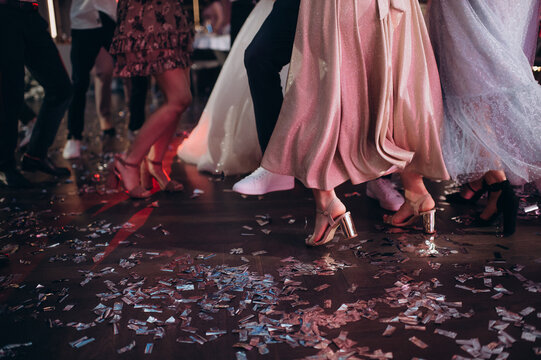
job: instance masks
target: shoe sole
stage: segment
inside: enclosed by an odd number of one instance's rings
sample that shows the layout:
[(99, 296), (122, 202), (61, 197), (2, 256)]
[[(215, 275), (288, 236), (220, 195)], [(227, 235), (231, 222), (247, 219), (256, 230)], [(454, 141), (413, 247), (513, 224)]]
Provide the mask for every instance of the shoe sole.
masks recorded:
[(272, 192), (282, 191), (286, 191), (294, 189), (294, 183), (293, 185), (272, 187), (268, 189), (264, 192), (258, 192), (244, 191), (240, 191), (233, 186), (233, 191), (234, 191), (240, 194), (247, 195), (263, 195)]
[(63, 159), (67, 160), (71, 160), (80, 158), (81, 157), (80, 154), (77, 156), (71, 156), (67, 157), (63, 155)]

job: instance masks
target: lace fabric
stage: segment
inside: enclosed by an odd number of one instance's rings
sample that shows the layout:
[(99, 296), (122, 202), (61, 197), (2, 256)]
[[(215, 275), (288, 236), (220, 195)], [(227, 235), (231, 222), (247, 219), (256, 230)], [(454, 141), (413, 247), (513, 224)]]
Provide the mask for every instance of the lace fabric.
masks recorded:
[(535, 45), (539, 8), (539, 2), (535, 0), (514, 1), (510, 0), (480, 0), (454, 1), (434, 0), (429, 11), (429, 27), (439, 67), (443, 91), (445, 116), (442, 143), (442, 149), (449, 174), (460, 183), (477, 179), (490, 170), (504, 170), (509, 178), (515, 183), (534, 180), (541, 176), (541, 87), (533, 77), (530, 63)]

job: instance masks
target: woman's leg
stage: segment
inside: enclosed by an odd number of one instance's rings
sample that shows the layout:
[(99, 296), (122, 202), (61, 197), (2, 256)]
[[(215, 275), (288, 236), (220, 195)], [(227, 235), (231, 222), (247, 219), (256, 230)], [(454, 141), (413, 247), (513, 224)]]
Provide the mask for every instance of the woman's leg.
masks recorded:
[(103, 48), (101, 48), (96, 59), (94, 67), (95, 69), (95, 95), (96, 109), (100, 125), (100, 129), (103, 131), (113, 129), (111, 107), (111, 99), (112, 95), (111, 86), (113, 75), (114, 62), (112, 56)]
[(465, 199), (467, 200), (472, 199), (472, 198), (483, 186), (483, 178), (472, 181), (467, 184), (469, 185), (462, 186), (460, 190), (460, 196)]
[(177, 123), (172, 123), (171, 125), (151, 148), (147, 156), (150, 161), (146, 164), (152, 176), (156, 178), (162, 189), (166, 186), (170, 179), (169, 175), (164, 170), (162, 162), (173, 135), (176, 131), (177, 127)]
[[(405, 192), (406, 203), (393, 215), (392, 219), (393, 224), (398, 224), (402, 223), (413, 215), (413, 209), (411, 204), (415, 203), (427, 195), (428, 193), (423, 181), (423, 177), (419, 174), (405, 170), (401, 175), (402, 180)], [(434, 208), (435, 204), (434, 200), (429, 195), (420, 205), (418, 211), (422, 212), (430, 210)]]
[[(480, 219), (486, 220), (490, 219), (497, 211), (497, 205), (498, 199), (501, 194), (501, 190), (499, 191), (493, 191), (489, 192), (488, 200), (487, 205), (480, 215)], [(505, 181), (507, 179), (504, 171), (489, 171), (484, 175), (484, 179), (488, 186)]]
[[(170, 129), (177, 124), (181, 115), (191, 102), (191, 98), (189, 78), (189, 69), (179, 69), (177, 68), (156, 76), (157, 83), (165, 96), (165, 102), (157, 111), (152, 114), (144, 124), (129, 150), (124, 157), (124, 161), (129, 164), (139, 164), (149, 151), (151, 147), (155, 144), (159, 147), (165, 146), (166, 137), (170, 140)], [(139, 185), (139, 169), (134, 167), (124, 167), (122, 176), (126, 188), (130, 189)]]

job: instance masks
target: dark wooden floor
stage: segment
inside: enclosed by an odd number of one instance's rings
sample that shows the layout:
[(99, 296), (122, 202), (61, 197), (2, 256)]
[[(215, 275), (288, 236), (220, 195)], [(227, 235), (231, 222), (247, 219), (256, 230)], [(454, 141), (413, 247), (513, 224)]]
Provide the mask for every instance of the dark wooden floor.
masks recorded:
[[(133, 201), (121, 192), (110, 191), (104, 186), (110, 156), (102, 156), (90, 101), (85, 143), (89, 146), (82, 159), (71, 163), (75, 176), (59, 183), (45, 176), (33, 176), (32, 181), (45, 183), (27, 191), (0, 190), (0, 248), (11, 253), (9, 262), (0, 266), (0, 358), (13, 356), (26, 359), (106, 359), (110, 358), (201, 359), (294, 359), (308, 357), (315, 359), (414, 359), (488, 358), (535, 359), (541, 351), (541, 222), (534, 212), (520, 218), (517, 234), (507, 239), (496, 236), (496, 228), (474, 229), (464, 226), (476, 209), (452, 207), (440, 201), (436, 237), (430, 238), (416, 231), (396, 232), (381, 226), (382, 209), (364, 195), (365, 186), (342, 185), (337, 191), (353, 215), (360, 237), (344, 242), (338, 237), (325, 248), (307, 248), (303, 242), (313, 225), (314, 210), (310, 192), (298, 184), (293, 191), (245, 198), (229, 191), (238, 177), (219, 178), (199, 173), (193, 166), (182, 164), (174, 156), (174, 145), (168, 155), (174, 178), (184, 182), (185, 191), (176, 195), (156, 192), (149, 201)], [(449, 184), (428, 184), (437, 198), (443, 195)], [(194, 107), (181, 131), (191, 127), (202, 103)], [(79, 348), (69, 344), (84, 337), (95, 340)], [(522, 207), (539, 202), (539, 198), (523, 196)], [(120, 151), (127, 143), (122, 135), (112, 147)], [(122, 115), (115, 116), (119, 129), (125, 129)], [(57, 148), (63, 144), (64, 127), (59, 134)], [(455, 339), (441, 334), (441, 330), (455, 332)], [(130, 344), (136, 345), (121, 355), (117, 352)], [(145, 355), (146, 344), (153, 344), (152, 354)], [(122, 101), (116, 98), (115, 109), (122, 109)], [(175, 145), (183, 138), (177, 135)]]

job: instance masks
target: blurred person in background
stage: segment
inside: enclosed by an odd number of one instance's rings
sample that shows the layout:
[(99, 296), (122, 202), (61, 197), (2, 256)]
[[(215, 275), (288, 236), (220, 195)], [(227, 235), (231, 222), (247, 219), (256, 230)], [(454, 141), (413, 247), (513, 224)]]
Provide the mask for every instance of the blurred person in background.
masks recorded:
[(114, 33), (116, 17), (116, 0), (73, 0), (70, 11), (72, 44), (70, 56), (72, 64), (72, 77), (74, 92), (68, 115), (68, 140), (64, 148), (63, 155), (64, 159), (73, 159), (81, 156), (81, 143), (84, 124), (86, 97), (90, 82), (90, 72), (95, 66), (95, 84), (96, 110), (104, 138), (115, 138), (115, 129), (112, 124), (111, 101), (111, 86), (113, 70), (113, 59), (108, 52)]
[(22, 170), (30, 172), (41, 171), (57, 177), (65, 177), (70, 175), (70, 171), (66, 168), (56, 166), (48, 157), (48, 149), (53, 143), (63, 116), (69, 104), (72, 92), (71, 82), (55, 45), (48, 31), (48, 24), (38, 13), (37, 3), (33, 2), (10, 0), (0, 0), (0, 66), (1, 79), (0, 96), (4, 105), (0, 112), (0, 184), (10, 187), (28, 187), (32, 184), (20, 173), (16, 166), (15, 153), (18, 137), (18, 120), (24, 100), (24, 87), (25, 65), (33, 76), (44, 88), (45, 96), (41, 105), (32, 134), (21, 162)]

